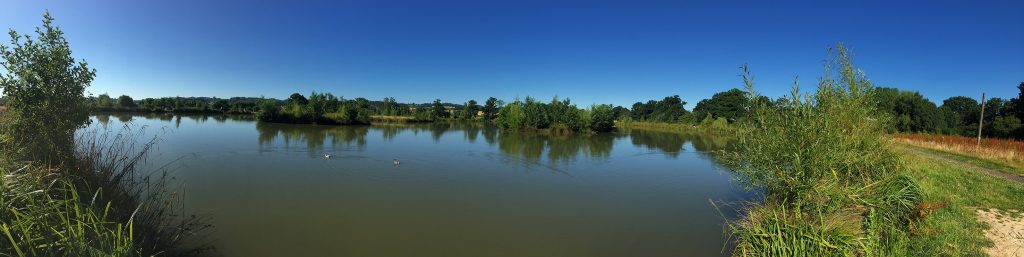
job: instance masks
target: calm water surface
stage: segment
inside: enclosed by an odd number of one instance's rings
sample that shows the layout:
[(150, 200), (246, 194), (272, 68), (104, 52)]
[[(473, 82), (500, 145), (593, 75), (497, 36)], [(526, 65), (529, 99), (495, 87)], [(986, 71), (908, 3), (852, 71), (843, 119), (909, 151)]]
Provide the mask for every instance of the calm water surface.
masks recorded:
[(503, 132), (481, 124), (436, 124), (373, 126), (320, 126), (259, 123), (245, 117), (163, 116), (101, 116), (95, 116), (90, 129), (119, 130), (125, 122), (162, 138), (148, 165), (171, 164), (174, 174), (185, 187), (185, 204), (190, 211), (209, 216), (215, 228), (210, 236), (219, 253), (225, 256), (676, 256), (723, 256), (723, 217), (708, 200), (731, 202), (749, 198), (749, 194), (730, 180), (730, 174), (714, 162), (710, 152), (728, 146), (724, 138), (689, 136), (636, 130), (588, 136), (555, 136)]

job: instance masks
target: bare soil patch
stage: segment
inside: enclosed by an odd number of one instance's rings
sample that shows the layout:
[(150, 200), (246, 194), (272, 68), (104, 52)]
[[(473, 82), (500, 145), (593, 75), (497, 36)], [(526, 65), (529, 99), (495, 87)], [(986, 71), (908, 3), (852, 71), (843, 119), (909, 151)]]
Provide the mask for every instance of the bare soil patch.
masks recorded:
[(1024, 216), (1018, 210), (1000, 211), (996, 209), (990, 209), (986, 210), (980, 209), (977, 212), (979, 220), (988, 224), (991, 227), (985, 231), (985, 236), (994, 242), (993, 246), (985, 249), (986, 253), (993, 257), (1024, 257)]

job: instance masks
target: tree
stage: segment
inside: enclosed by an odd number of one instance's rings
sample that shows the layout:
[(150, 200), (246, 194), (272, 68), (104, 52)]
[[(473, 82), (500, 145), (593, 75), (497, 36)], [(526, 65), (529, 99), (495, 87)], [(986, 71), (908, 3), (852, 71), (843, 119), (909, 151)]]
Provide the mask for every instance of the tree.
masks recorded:
[(613, 109), (610, 105), (596, 105), (591, 107), (590, 122), (589, 126), (591, 130), (599, 132), (608, 132), (614, 130), (615, 111)]
[(302, 95), (298, 93), (294, 93), (292, 94), (291, 94), (288, 100), (293, 103), (300, 105), (306, 105), (308, 102), (307, 98), (306, 98)]
[(710, 114), (715, 118), (720, 117), (725, 117), (728, 121), (733, 122), (741, 118), (746, 117), (747, 113), (748, 100), (745, 92), (735, 88), (722, 92), (716, 93), (709, 99), (705, 99), (701, 101), (695, 106), (693, 111), (695, 116), (700, 117)]
[(465, 105), (463, 111), (463, 118), (466, 119), (472, 119), (476, 117), (478, 112), (480, 111), (480, 107), (476, 101), (471, 99)]
[(497, 105), (498, 100), (494, 97), (490, 97), (486, 100), (485, 104), (482, 109), (483, 115), (485, 120), (494, 120), (498, 113), (498, 103)]
[(442, 103), (440, 99), (436, 99), (433, 103), (432, 105), (431, 112), (432, 118), (436, 120), (439, 119), (443, 119), (448, 118), (449, 114), (446, 110)]
[(1021, 101), (1024, 101), (1024, 81), (1022, 81), (1017, 87), (1019, 91), (1016, 103), (1018, 103), (1014, 106), (1015, 114), (1015, 115), (1019, 120), (1024, 121), (1024, 103), (1021, 103)]
[(112, 101), (109, 95), (105, 93), (104, 94), (100, 94), (97, 98), (97, 105), (100, 107), (112, 107)]
[(0, 148), (5, 154), (11, 154), (46, 163), (56, 164), (73, 154), (74, 142), (74, 132), (88, 123), (88, 102), (84, 95), (85, 88), (89, 86), (95, 77), (97, 70), (89, 68), (86, 61), (77, 62), (71, 55), (71, 51), (62, 31), (53, 23), (54, 19), (47, 11), (43, 17), (43, 27), (36, 29), (37, 37), (21, 36), (15, 30), (10, 30), (11, 46), (0, 44), (0, 54), (4, 62), (0, 62), (7, 74), (0, 74), (0, 87), (9, 98), (6, 104), (9, 110), (6, 114), (6, 121), (1, 125)]
[(1017, 131), (1021, 129), (1021, 120), (1014, 116), (1000, 116), (995, 118), (991, 124), (989, 131), (993, 136), (1003, 138), (1010, 138), (1016, 135)]
[(230, 107), (231, 109), (231, 105), (227, 100), (219, 99), (212, 103), (212, 108), (218, 110), (223, 111), (227, 111)]
[(954, 127), (956, 131), (970, 135), (972, 131), (977, 131), (977, 124), (980, 112), (980, 106), (977, 100), (963, 96), (956, 96), (945, 99), (940, 108), (944, 108), (953, 114), (949, 126)]
[(134, 101), (130, 96), (126, 95), (122, 95), (118, 97), (118, 101), (117, 102), (119, 107), (126, 108), (135, 107), (136, 105)]
[(895, 88), (890, 88), (881, 87), (873, 89), (873, 97), (877, 110), (892, 118), (892, 122), (891, 127), (899, 131), (910, 132), (933, 132), (946, 130), (947, 124), (943, 118), (939, 116), (938, 108), (934, 104), (919, 93), (915, 91), (902, 91)]

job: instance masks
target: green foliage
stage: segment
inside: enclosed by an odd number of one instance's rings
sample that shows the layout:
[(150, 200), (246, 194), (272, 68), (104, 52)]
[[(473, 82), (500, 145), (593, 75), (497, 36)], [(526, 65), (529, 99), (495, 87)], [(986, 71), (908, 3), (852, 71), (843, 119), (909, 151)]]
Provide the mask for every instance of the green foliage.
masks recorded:
[[(74, 184), (64, 181), (57, 181), (55, 187), (38, 186), (31, 184), (32, 177), (24, 173), (10, 174), (0, 168), (0, 175), (7, 178), (0, 180), (0, 205), (5, 207), (0, 212), (0, 242), (0, 255), (13, 256), (140, 256), (132, 239), (134, 227), (132, 223), (110, 222), (109, 211), (110, 203), (94, 202), (82, 198)], [(14, 206), (22, 207), (16, 210), (9, 208)]]
[(1022, 128), (1021, 120), (1014, 116), (997, 116), (994, 120), (990, 125), (990, 133), (997, 137), (1006, 138), (1011, 137), (1019, 133), (1018, 131)]
[(696, 117), (703, 117), (710, 114), (715, 118), (721, 117), (726, 119), (730, 122), (734, 122), (747, 116), (749, 103), (746, 93), (736, 88), (722, 92), (716, 93), (709, 99), (700, 100), (694, 108), (693, 112)]
[(554, 98), (551, 103), (545, 104), (535, 100), (531, 97), (527, 97), (525, 101), (516, 100), (503, 106), (500, 110), (495, 123), (498, 127), (511, 130), (534, 129), (549, 129), (563, 131), (588, 132), (590, 131), (605, 132), (614, 130), (615, 113), (610, 105), (595, 105), (588, 110), (580, 109), (568, 99), (561, 100)]
[(475, 100), (470, 100), (464, 104), (464, 107), (461, 113), (462, 113), (461, 119), (465, 119), (470, 120), (476, 118), (477, 115), (480, 110), (480, 107)]
[(431, 116), (432, 120), (439, 120), (449, 118), (450, 114), (443, 105), (440, 99), (437, 99), (432, 103), (431, 108)]
[(526, 114), (524, 103), (516, 98), (514, 102), (504, 105), (500, 110), (497, 118), (495, 121), (497, 126), (505, 129), (516, 130), (527, 128), (526, 121), (527, 112)]
[(930, 102), (917, 92), (903, 91), (893, 88), (875, 88), (874, 96), (879, 113), (889, 115), (892, 120), (891, 127), (899, 131), (926, 132), (935, 132), (947, 130), (948, 126), (943, 118), (938, 115), (938, 110), (934, 103)]
[(108, 94), (104, 93), (104, 94), (99, 95), (97, 99), (97, 106), (102, 107), (108, 107), (108, 108), (113, 106), (113, 102)]
[[(185, 216), (174, 208), (180, 198), (174, 198), (165, 187), (167, 174), (141, 173), (137, 169), (157, 140), (138, 143), (139, 138), (128, 133), (110, 134), (83, 133), (78, 139), (75, 132), (87, 122), (87, 100), (82, 94), (95, 75), (95, 71), (69, 57), (71, 52), (62, 32), (53, 24), (53, 18), (46, 12), (43, 28), (37, 28), (38, 42), (26, 37), (25, 42), (12, 30), (12, 47), (0, 46), (4, 68), (9, 74), (0, 75), (0, 84), (10, 99), (10, 110), (0, 117), (2, 145), (0, 153), (0, 256), (134, 256), (177, 255), (184, 241), (206, 227), (196, 221), (195, 216)], [(108, 105), (110, 98), (101, 97)]]
[[(884, 122), (876, 117), (876, 103), (873, 87), (863, 73), (854, 67), (845, 48), (841, 44), (825, 67), (828, 72), (818, 83), (817, 91), (812, 95), (801, 95), (795, 85), (792, 94), (778, 105), (769, 105), (762, 101), (755, 101), (751, 121), (739, 136), (739, 148), (731, 165), (736, 171), (739, 180), (749, 187), (764, 189), (764, 202), (748, 207), (745, 217), (731, 226), (737, 241), (735, 256), (856, 256), (869, 255), (876, 256), (905, 255), (911, 211), (921, 198), (916, 182), (907, 176), (903, 162), (884, 136)], [(744, 67), (744, 81), (753, 96), (753, 80)]]
[(88, 102), (83, 95), (85, 88), (89, 86), (96, 74), (95, 69), (90, 69), (85, 61), (79, 62), (72, 57), (68, 42), (59, 27), (53, 24), (53, 19), (48, 12), (44, 14), (43, 27), (36, 27), (37, 38), (33, 39), (27, 35), (22, 36), (12, 29), (9, 33), (11, 37), (10, 46), (0, 43), (0, 54), (3, 60), (0, 64), (7, 73), (0, 75), (0, 87), (8, 98), (6, 119), (1, 128), (7, 135), (18, 135), (14, 137), (5, 137), (0, 144), (0, 150), (23, 158), (55, 164), (64, 160), (69, 160), (74, 145), (73, 134), (75, 130), (84, 126), (88, 121)]
[(308, 99), (304, 96), (294, 94), (280, 106), (277, 101), (270, 99), (261, 99), (258, 104), (260, 109), (256, 114), (258, 120), (267, 122), (292, 123), (345, 124), (369, 124), (371, 109), (369, 100), (360, 97), (354, 100), (345, 100), (328, 93), (321, 93), (313, 92)]
[(484, 105), (481, 110), (483, 113), (483, 118), (486, 120), (494, 120), (498, 114), (499, 104), (497, 99), (493, 97), (489, 97), (486, 101)]
[(136, 105), (133, 99), (129, 96), (125, 95), (122, 95), (118, 97), (118, 101), (117, 102), (119, 107), (128, 108), (133, 107), (137, 106)]
[(524, 112), (526, 113), (523, 123), (525, 128), (542, 129), (548, 129), (552, 121), (549, 115), (547, 105), (537, 101), (531, 97), (527, 96), (523, 105)]
[(611, 105), (595, 105), (591, 107), (589, 112), (590, 120), (589, 124), (589, 128), (594, 131), (601, 132), (609, 132), (615, 129), (615, 117), (616, 115)]
[(637, 102), (633, 104), (630, 116), (633, 120), (666, 122), (689, 121), (690, 114), (684, 107), (686, 103), (677, 95), (669, 96), (660, 101), (650, 100), (646, 103)]

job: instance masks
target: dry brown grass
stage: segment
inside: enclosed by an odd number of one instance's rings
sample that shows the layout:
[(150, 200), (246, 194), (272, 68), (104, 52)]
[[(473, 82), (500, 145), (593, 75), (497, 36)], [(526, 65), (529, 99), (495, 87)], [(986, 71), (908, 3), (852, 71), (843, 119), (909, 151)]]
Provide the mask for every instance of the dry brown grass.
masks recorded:
[(970, 156), (1009, 164), (1018, 167), (1024, 167), (1024, 141), (1003, 139), (986, 138), (982, 138), (980, 146), (977, 142), (977, 138), (960, 136), (946, 135), (922, 134), (904, 134), (900, 133), (893, 136), (896, 141), (907, 144), (920, 147)]

